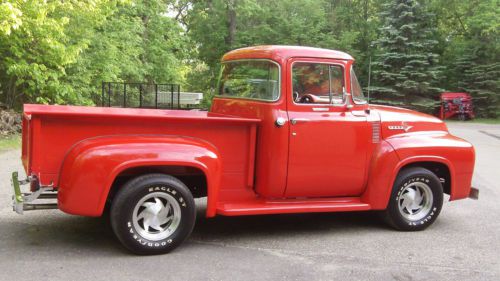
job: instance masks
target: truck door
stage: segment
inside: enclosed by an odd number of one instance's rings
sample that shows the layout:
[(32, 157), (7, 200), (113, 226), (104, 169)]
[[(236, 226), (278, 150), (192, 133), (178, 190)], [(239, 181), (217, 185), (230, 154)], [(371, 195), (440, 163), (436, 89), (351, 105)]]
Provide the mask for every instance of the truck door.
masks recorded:
[(354, 104), (352, 109), (347, 109), (346, 104), (352, 104), (352, 100), (347, 103), (345, 93), (351, 91), (350, 76), (349, 72), (351, 67), (350, 62), (318, 59), (291, 59), (287, 65), (292, 77), (288, 87), (288, 116), (290, 121), (289, 140), (289, 155), (287, 179), (287, 184), (285, 192), (285, 197), (327, 197), (358, 196), (363, 192), (367, 175), (367, 156), (371, 139), (371, 132), (365, 111), (360, 109), (361, 105)]

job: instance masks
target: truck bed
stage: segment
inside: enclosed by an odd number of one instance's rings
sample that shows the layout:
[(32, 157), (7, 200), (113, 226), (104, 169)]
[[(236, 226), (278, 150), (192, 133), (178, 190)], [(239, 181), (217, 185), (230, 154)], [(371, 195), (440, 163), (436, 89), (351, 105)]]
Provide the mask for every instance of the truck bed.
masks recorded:
[(163, 110), (151, 109), (111, 108), (93, 107), (34, 105), (28, 104), (24, 106), (22, 159), (27, 175), (36, 175), (43, 186), (53, 184), (57, 189), (60, 169), (66, 155), (72, 146), (85, 139), (113, 135), (171, 135), (191, 137), (206, 140), (218, 148), (224, 166), (221, 181), (221, 197), (224, 189), (228, 192), (239, 190), (248, 190), (253, 184), (254, 163), (257, 125), (261, 120), (215, 114), (204, 111)]

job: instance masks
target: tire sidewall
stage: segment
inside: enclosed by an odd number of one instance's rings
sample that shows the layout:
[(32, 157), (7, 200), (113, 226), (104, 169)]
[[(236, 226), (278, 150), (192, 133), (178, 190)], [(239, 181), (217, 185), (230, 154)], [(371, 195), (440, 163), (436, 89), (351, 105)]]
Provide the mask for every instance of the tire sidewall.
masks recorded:
[[(397, 180), (394, 186), (389, 207), (389, 215), (391, 218), (393, 225), (397, 228), (403, 230), (412, 231), (423, 230), (432, 224), (438, 216), (441, 210), (443, 202), (443, 195), (442, 186), (438, 178), (431, 172), (425, 169), (420, 168), (418, 169), (411, 169), (407, 171), (403, 171)], [(421, 219), (416, 221), (412, 221), (404, 218), (399, 209), (399, 201), (407, 185), (416, 182), (421, 182), (429, 186), (432, 192), (433, 200), (431, 209), (427, 215)]]
[[(142, 181), (133, 180), (124, 187), (126, 189), (120, 198), (116, 198), (117, 200), (112, 209), (113, 227), (119, 239), (128, 249), (137, 254), (158, 254), (167, 253), (182, 243), (191, 233), (194, 226), (196, 212), (195, 214), (194, 200), (188, 189), (181, 183), (172, 178), (160, 177), (152, 177)], [(162, 192), (167, 194), (176, 200), (180, 207), (181, 213), (181, 220), (176, 230), (167, 237), (161, 240), (155, 241), (147, 239), (141, 236), (135, 228), (133, 221), (133, 213), (137, 203), (148, 194)]]

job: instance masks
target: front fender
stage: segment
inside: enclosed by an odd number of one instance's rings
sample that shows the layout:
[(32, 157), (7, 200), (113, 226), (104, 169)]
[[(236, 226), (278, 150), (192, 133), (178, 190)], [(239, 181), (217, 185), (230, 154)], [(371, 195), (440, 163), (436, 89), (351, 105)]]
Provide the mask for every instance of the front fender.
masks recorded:
[(450, 200), (454, 200), (466, 198), (469, 194), (470, 190), (475, 158), (474, 150), (471, 144), (446, 132), (436, 131), (432, 132), (422, 132), (403, 134), (388, 138), (380, 143), (374, 151), (370, 164), (369, 179), (366, 190), (362, 196), (362, 201), (370, 204), (371, 208), (377, 210), (381, 210), (386, 208), (390, 197), (393, 185), (400, 170), (409, 164), (413, 164), (421, 162), (434, 162), (442, 164), (449, 168), (451, 182), (450, 187)]
[(374, 150), (370, 164), (367, 187), (361, 198), (362, 201), (370, 204), (371, 208), (376, 210), (385, 209), (387, 205), (391, 192), (394, 179), (394, 174), (397, 173), (397, 166), (400, 160), (393, 147), (387, 141), (381, 141)]
[(136, 167), (159, 166), (187, 166), (200, 169), (205, 175), (207, 182), (208, 201), (207, 206), (207, 216), (214, 216), (222, 167), (219, 152), (213, 145), (203, 140), (190, 137), (157, 135), (124, 135), (122, 136), (108, 136), (86, 139), (74, 145), (66, 155), (59, 173), (58, 202), (59, 208), (66, 213), (88, 216), (100, 216), (103, 211), (110, 189), (116, 177), (124, 170)]
[(450, 192), (450, 200), (454, 200), (467, 198), (470, 192), (471, 184), (475, 161), (475, 152), (473, 147), (469, 142), (452, 135), (445, 131), (432, 131), (428, 132), (419, 132), (403, 134), (386, 139), (393, 147), (401, 160), (398, 166), (398, 170), (408, 164), (419, 162), (437, 162), (446, 165), (449, 169), (451, 181)]

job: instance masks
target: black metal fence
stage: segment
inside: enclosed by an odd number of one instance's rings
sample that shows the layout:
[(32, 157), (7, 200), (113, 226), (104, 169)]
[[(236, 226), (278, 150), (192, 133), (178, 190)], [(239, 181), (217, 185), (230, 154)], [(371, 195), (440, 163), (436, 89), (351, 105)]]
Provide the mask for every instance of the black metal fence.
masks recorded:
[(102, 82), (102, 92), (100, 105), (111, 107), (146, 108), (179, 109), (181, 108), (180, 99), (180, 85), (176, 84), (157, 84), (135, 83), (111, 82)]

